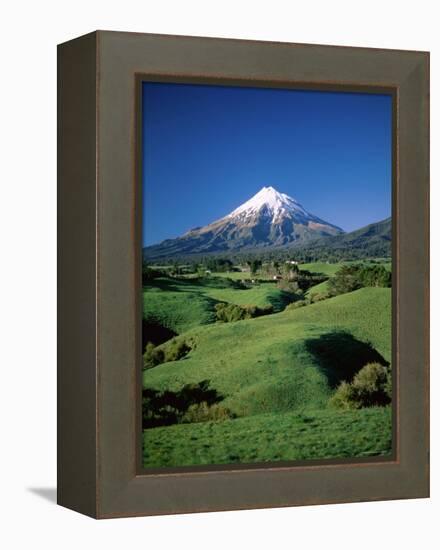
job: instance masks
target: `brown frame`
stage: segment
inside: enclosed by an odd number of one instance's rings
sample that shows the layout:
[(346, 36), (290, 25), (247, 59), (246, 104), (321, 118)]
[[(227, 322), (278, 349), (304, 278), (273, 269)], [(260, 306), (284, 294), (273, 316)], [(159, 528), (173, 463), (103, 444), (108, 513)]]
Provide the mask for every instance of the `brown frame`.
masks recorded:
[[(142, 131), (141, 88), (142, 82), (162, 82), (221, 85), (225, 86), (275, 88), (284, 89), (333, 91), (378, 94), (389, 94), (392, 98), (392, 193), (392, 220), (395, 219), (397, 179), (395, 164), (397, 149), (397, 91), (395, 87), (371, 85), (340, 85), (336, 83), (328, 83), (316, 85), (303, 82), (248, 79), (233, 79), (226, 77), (208, 77), (200, 75), (187, 76), (180, 74), (148, 74), (136, 73), (135, 78), (135, 123), (136, 147), (134, 160), (136, 168), (135, 183), (135, 205), (142, 204)], [(223, 464), (219, 465), (168, 467), (166, 471), (156, 468), (146, 468), (142, 467), (141, 392), (137, 391), (133, 414), (138, 418), (137, 441), (137, 450), (138, 462), (136, 470), (138, 475), (151, 475), (175, 473), (232, 470), (249, 470), (253, 469), (309, 466), (339, 464), (356, 464), (376, 462), (386, 462), (398, 460), (397, 430), (398, 422), (398, 398), (396, 384), (393, 389), (392, 448), (390, 456), (342, 458), (299, 461), (284, 461), (257, 463), (248, 463), (228, 465)], [(134, 243), (137, 273), (141, 272), (142, 228), (142, 212), (140, 208), (135, 208), (136, 233)], [(396, 335), (395, 329), (397, 308), (393, 306), (392, 317), (392, 362), (393, 380), (398, 378)], [(141, 387), (142, 355), (139, 351), (137, 358), (138, 387)], [(397, 292), (395, 253), (392, 258), (394, 278), (392, 292)], [(137, 313), (140, 327), (142, 317), (142, 305), (136, 294)], [(139, 281), (134, 288), (138, 289), (142, 287)], [(396, 302), (395, 295), (392, 302)]]
[[(384, 50), (98, 31), (59, 46), (58, 206), (59, 226), (58, 445), (58, 504), (98, 518), (402, 498), (429, 496), (429, 232), (429, 53), (423, 52)], [(392, 92), (394, 96), (393, 290), (395, 379), (395, 453), (391, 459), (280, 463), (148, 471), (139, 468), (140, 308), (140, 217), (137, 200), (139, 189), (136, 91), (142, 75), (161, 80), (250, 85)]]

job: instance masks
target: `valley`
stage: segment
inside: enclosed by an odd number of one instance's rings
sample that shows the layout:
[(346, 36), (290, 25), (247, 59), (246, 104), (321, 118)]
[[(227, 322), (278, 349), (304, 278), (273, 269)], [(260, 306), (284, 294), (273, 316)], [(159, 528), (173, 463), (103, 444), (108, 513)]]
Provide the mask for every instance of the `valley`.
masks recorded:
[[(377, 363), (386, 366), (391, 363), (391, 289), (386, 287), (364, 287), (332, 296), (328, 293), (330, 282), (344, 266), (357, 266), (355, 262), (332, 264), (323, 262), (292, 266), (291, 270), (262, 262), (253, 273), (246, 264), (234, 265), (232, 271), (214, 272), (193, 266), (193, 273), (188, 273), (188, 264), (173, 268), (150, 265), (149, 270), (157, 269), (156, 276), (144, 283), (144, 318), (150, 328), (144, 335), (144, 345), (148, 344), (152, 324), (166, 328), (173, 336), (151, 348), (166, 359), (153, 366), (149, 362), (143, 373), (144, 398), (144, 467), (257, 462), (281, 460), (327, 459), (344, 456), (358, 457), (386, 455), (391, 452), (391, 415), (389, 406), (333, 408), (331, 399), (343, 381), (350, 382), (366, 364)], [(224, 323), (217, 318), (218, 304), (231, 304), (245, 309), (245, 317)], [(367, 259), (361, 264), (368, 270), (389, 272), (390, 264), (386, 259)], [(302, 273), (310, 285), (310, 273), (326, 280), (301, 290)], [(255, 317), (249, 316), (250, 306), (265, 312)], [(284, 272), (284, 278), (274, 279), (273, 269)], [(176, 349), (184, 350), (180, 356)]]

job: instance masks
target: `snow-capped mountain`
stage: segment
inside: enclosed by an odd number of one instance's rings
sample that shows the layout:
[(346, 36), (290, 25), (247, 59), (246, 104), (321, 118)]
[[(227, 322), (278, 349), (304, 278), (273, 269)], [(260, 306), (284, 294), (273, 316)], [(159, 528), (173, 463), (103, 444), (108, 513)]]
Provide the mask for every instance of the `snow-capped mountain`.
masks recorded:
[(301, 243), (321, 237), (342, 234), (343, 230), (336, 226), (321, 219), (305, 210), (301, 204), (289, 196), (269, 186), (263, 188), (250, 199), (224, 217), (206, 226), (192, 229), (180, 237), (173, 239), (168, 239), (158, 244), (144, 248), (144, 258), (155, 258), (204, 253), (220, 252)]
[(248, 217), (253, 216), (264, 209), (264, 213), (268, 216), (272, 216), (272, 221), (275, 222), (282, 217), (291, 213), (301, 214), (310, 217), (310, 214), (306, 212), (302, 206), (294, 199), (283, 193), (279, 192), (271, 186), (267, 187), (263, 187), (259, 192), (228, 215), (226, 218), (242, 217)]

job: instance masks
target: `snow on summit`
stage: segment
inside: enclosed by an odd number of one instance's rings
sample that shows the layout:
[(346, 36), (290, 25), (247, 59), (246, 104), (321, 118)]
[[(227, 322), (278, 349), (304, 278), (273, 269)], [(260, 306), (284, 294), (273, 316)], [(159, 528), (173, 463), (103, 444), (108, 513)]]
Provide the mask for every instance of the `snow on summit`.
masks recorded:
[(227, 217), (242, 217), (251, 216), (259, 212), (264, 208), (267, 208), (267, 213), (271, 215), (274, 220), (288, 213), (298, 212), (308, 217), (308, 213), (297, 201), (286, 194), (278, 192), (275, 188), (269, 186), (263, 188), (250, 199), (230, 213)]
[(251, 198), (226, 216), (202, 227), (197, 227), (188, 231), (180, 237), (164, 241), (145, 250), (149, 257), (168, 257), (172, 256), (215, 252), (219, 253), (224, 252), (272, 246), (284, 246), (291, 244), (303, 242), (322, 237), (344, 233), (339, 227), (327, 222), (308, 212), (294, 199), (286, 194), (280, 192), (271, 186), (263, 188)]

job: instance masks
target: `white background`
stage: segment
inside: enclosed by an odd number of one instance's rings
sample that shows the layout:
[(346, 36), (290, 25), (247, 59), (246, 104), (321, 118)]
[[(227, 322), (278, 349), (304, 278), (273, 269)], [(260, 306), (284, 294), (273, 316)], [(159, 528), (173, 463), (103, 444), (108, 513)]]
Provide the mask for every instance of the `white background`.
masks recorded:
[[(439, 418), (438, 333), (439, 286), (438, 282), (440, 223), (438, 180), (439, 128), (439, 26), (434, 1), (344, 1), (330, 0), (214, 1), (54, 0), (14, 1), (1, 5), (0, 142), (1, 330), (0, 413), (1, 425), (0, 542), (3, 548), (92, 548), (95, 544), (107, 549), (125, 547), (197, 549), (316, 548), (335, 549), (438, 548), (440, 511), (438, 422)], [(200, 35), (297, 42), (427, 50), (431, 50), (432, 116), (432, 301), (432, 498), (428, 500), (339, 505), (191, 515), (168, 517), (95, 521), (54, 505), (56, 461), (56, 49), (56, 44), (97, 29)]]

